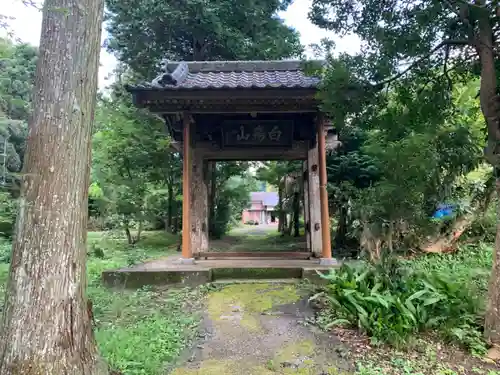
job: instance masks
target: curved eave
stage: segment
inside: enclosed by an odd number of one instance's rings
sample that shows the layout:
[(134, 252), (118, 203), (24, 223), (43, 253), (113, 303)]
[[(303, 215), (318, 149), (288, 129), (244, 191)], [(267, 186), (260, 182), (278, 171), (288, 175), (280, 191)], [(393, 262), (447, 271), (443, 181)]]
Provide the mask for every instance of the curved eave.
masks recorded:
[(297, 112), (316, 112), (318, 104), (317, 95), (318, 89), (314, 87), (284, 87), (220, 88), (203, 89), (197, 88), (170, 89), (130, 87), (126, 89), (132, 93), (134, 105), (145, 108), (157, 113), (175, 113), (185, 111), (204, 113), (247, 112), (270, 112), (291, 111), (295, 108)]

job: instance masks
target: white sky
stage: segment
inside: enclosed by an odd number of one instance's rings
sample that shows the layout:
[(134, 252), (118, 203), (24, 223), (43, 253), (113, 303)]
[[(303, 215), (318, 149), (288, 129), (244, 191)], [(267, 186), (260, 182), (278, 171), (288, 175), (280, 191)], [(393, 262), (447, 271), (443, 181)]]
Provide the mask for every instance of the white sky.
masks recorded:
[[(336, 41), (336, 52), (343, 52), (354, 53), (358, 51), (360, 47), (360, 43), (358, 38), (354, 36), (349, 36), (341, 39), (311, 24), (307, 18), (307, 14), (310, 7), (311, 0), (295, 0), (286, 12), (281, 15), (285, 20), (286, 24), (295, 28), (301, 34), (301, 42), (306, 46), (313, 43), (318, 43), (322, 38), (329, 37)], [(2, 7), (0, 14), (13, 18), (9, 22), (10, 30), (15, 38), (33, 45), (39, 45), (42, 15), (40, 11), (33, 7), (28, 7), (23, 4), (22, 0), (0, 0)], [(101, 50), (101, 66), (99, 72), (99, 87), (103, 90), (109, 81), (105, 78), (111, 74), (116, 64), (115, 58), (104, 50)], [(0, 35), (5, 35), (5, 31), (1, 30)], [(103, 41), (106, 36), (104, 29), (103, 31)]]

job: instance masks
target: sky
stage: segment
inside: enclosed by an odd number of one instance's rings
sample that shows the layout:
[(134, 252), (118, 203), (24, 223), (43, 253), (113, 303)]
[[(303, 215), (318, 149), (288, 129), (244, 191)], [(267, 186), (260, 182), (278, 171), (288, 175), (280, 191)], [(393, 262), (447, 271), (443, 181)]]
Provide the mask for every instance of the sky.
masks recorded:
[[(317, 43), (325, 37), (329, 37), (335, 41), (336, 45), (336, 52), (356, 53), (360, 47), (359, 39), (354, 36), (348, 36), (341, 39), (332, 34), (313, 25), (307, 18), (307, 14), (310, 8), (311, 0), (295, 0), (288, 10), (280, 15), (284, 20), (286, 24), (294, 28), (301, 34), (301, 43), (307, 46), (313, 43)], [(35, 45), (39, 44), (42, 17), (41, 13), (37, 8), (24, 5), (22, 0), (1, 0), (2, 6), (1, 14), (12, 18), (8, 21), (10, 29), (14, 37), (21, 41)], [(111, 75), (116, 64), (116, 58), (102, 49), (100, 58), (99, 81), (99, 88), (103, 89), (111, 82), (106, 78)], [(106, 33), (103, 29), (103, 42), (106, 37)], [(0, 31), (0, 35), (5, 34), (5, 31)], [(312, 57), (310, 49), (307, 54)]]

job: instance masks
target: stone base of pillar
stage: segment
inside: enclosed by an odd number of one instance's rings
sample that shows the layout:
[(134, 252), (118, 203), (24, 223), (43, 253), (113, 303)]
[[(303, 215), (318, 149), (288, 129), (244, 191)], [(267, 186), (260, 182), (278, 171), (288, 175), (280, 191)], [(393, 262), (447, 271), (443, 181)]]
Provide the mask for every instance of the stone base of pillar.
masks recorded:
[(321, 258), (319, 264), (323, 266), (334, 266), (339, 264), (335, 258)]
[(172, 263), (182, 265), (194, 265), (196, 263), (194, 258), (180, 258)]

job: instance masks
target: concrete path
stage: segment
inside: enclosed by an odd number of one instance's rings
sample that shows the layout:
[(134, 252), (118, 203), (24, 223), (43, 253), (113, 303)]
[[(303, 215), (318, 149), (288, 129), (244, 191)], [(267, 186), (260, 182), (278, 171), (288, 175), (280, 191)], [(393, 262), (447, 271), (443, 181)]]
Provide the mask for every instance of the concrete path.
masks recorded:
[(341, 343), (336, 338), (325, 333), (314, 330), (306, 321), (313, 316), (306, 299), (301, 296), (295, 285), (263, 283), (228, 285), (208, 296), (207, 311), (204, 323), (204, 338), (189, 355), (184, 365), (174, 370), (171, 375), (273, 375), (277, 374), (330, 375), (348, 374), (351, 367), (339, 357)]

